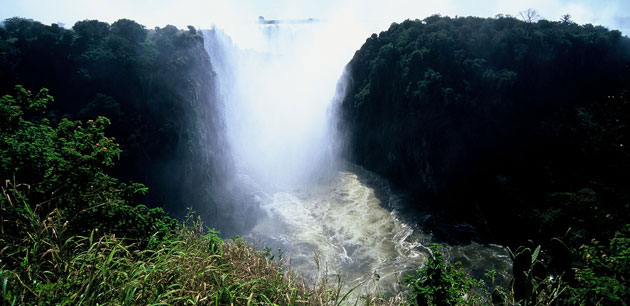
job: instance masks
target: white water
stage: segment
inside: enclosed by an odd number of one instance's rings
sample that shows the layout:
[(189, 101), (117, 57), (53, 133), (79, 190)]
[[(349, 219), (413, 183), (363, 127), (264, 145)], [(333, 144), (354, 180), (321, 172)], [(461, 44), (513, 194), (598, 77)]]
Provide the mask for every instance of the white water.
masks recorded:
[(309, 186), (305, 189), (277, 192), (270, 194), (257, 189), (256, 198), (267, 213), (248, 235), (250, 239), (283, 251), (283, 257), (291, 259), (291, 267), (310, 283), (314, 283), (326, 276), (330, 278), (341, 274), (346, 285), (363, 284), (362, 291), (372, 292), (376, 289), (394, 293), (403, 273), (411, 271), (422, 264), (428, 255), (420, 242), (423, 238), (420, 232), (400, 221), (396, 214), (382, 206), (382, 202), (376, 196), (374, 189), (362, 182), (354, 172), (340, 171), (334, 178)]
[[(407, 224), (395, 208), (403, 205), (402, 200), (392, 192), (387, 182), (375, 175), (354, 165), (346, 165), (344, 170), (336, 173), (332, 178), (291, 190), (269, 192), (245, 174), (240, 177), (244, 193), (262, 208), (264, 212), (250, 231), (243, 233), (243, 237), (263, 247), (271, 248), (274, 254), (289, 260), (291, 268), (310, 284), (321, 282), (324, 278), (336, 283), (338, 274), (342, 278), (344, 290), (360, 285), (355, 294), (395, 293), (404, 290), (400, 283), (405, 275), (413, 272), (423, 264), (429, 254), (428, 246), (434, 242), (434, 237), (416, 225)], [(466, 245), (445, 245), (444, 256), (448, 261), (459, 261), (478, 278), (491, 269), (498, 272), (500, 281), (507, 279), (511, 263), (507, 252), (503, 247), (495, 245), (483, 245), (472, 242)]]
[[(233, 28), (231, 32), (217, 30), (206, 32), (205, 40), (217, 78), (220, 99), (224, 106), (224, 117), (232, 156), (237, 167), (237, 190), (248, 203), (231, 208), (236, 212), (245, 211), (244, 207), (254, 204), (261, 212), (246, 219), (253, 221), (248, 231), (239, 234), (261, 246), (280, 250), (296, 272), (312, 284), (326, 276), (340, 275), (346, 289), (362, 283), (359, 293), (397, 292), (403, 275), (413, 271), (423, 264), (428, 254), (426, 246), (433, 242), (431, 235), (403, 221), (396, 210), (398, 198), (391, 192), (388, 183), (353, 165), (341, 167), (335, 149), (337, 141), (331, 127), (335, 119), (334, 103), (339, 82), (344, 66), (369, 34), (329, 23), (261, 25), (252, 23)], [(505, 250), (500, 247), (473, 244), (447, 248), (447, 257), (464, 261), (469, 268), (481, 270), (494, 268), (499, 271), (507, 271), (509, 264)]]

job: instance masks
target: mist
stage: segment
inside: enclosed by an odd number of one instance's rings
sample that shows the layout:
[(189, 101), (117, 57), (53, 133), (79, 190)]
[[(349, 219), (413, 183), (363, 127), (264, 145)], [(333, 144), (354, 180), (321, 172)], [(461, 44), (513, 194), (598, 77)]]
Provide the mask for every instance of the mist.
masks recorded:
[(215, 25), (214, 30), (205, 32), (206, 43), (217, 77), (218, 95), (224, 106), (223, 112), (231, 155), (239, 172), (251, 176), (267, 188), (293, 188), (320, 179), (324, 179), (334, 173), (338, 163), (336, 151), (337, 144), (332, 127), (335, 113), (332, 102), (339, 94), (336, 89), (345, 66), (364, 39), (366, 33), (357, 27), (350, 27), (333, 19), (324, 21), (314, 20), (301, 22), (276, 20), (273, 24), (258, 23), (254, 21), (229, 26), (224, 30)]

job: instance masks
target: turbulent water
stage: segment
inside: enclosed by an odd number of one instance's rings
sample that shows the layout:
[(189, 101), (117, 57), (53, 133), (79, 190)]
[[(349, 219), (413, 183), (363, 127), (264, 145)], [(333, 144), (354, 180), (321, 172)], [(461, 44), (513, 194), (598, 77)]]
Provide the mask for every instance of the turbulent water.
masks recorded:
[(283, 251), (285, 257), (291, 259), (291, 266), (310, 282), (314, 282), (327, 274), (331, 276), (341, 274), (345, 282), (353, 283), (362, 283), (373, 286), (378, 285), (390, 291), (400, 278), (400, 273), (421, 265), (426, 257), (426, 252), (421, 248), (420, 239), (409, 226), (399, 221), (395, 214), (382, 207), (382, 203), (376, 196), (374, 190), (362, 183), (356, 173), (341, 171), (334, 178), (322, 182), (307, 189), (269, 194), (262, 192), (255, 195), (267, 214), (252, 230), (249, 237)]
[[(400, 198), (391, 192), (387, 182), (356, 166), (352, 166), (319, 183), (288, 191), (267, 192), (246, 176), (240, 177), (247, 188), (250, 197), (264, 209), (264, 215), (245, 237), (263, 247), (272, 248), (274, 254), (289, 259), (291, 268), (312, 284), (326, 277), (332, 282), (340, 275), (346, 290), (360, 284), (360, 293), (394, 293), (400, 291), (400, 282), (405, 274), (413, 272), (424, 263), (429, 253), (427, 246), (433, 242), (433, 237), (420, 228), (405, 223), (393, 207), (400, 206)], [(446, 246), (446, 258), (463, 262), (469, 270), (484, 272), (493, 268), (504, 276), (511, 264), (506, 250), (499, 246), (484, 246), (473, 242), (464, 246)]]
[[(257, 244), (261, 249), (270, 248), (276, 257), (282, 256), (303, 279), (313, 284), (325, 279), (334, 281), (338, 276), (346, 289), (360, 285), (359, 293), (397, 292), (403, 276), (421, 266), (426, 260), (433, 237), (415, 223), (403, 220), (422, 220), (425, 216), (402, 217), (398, 209), (405, 206), (400, 197), (393, 193), (387, 182), (360, 167), (339, 161), (335, 148), (338, 141), (332, 127), (335, 122), (334, 100), (340, 98), (345, 80), (340, 79), (344, 66), (368, 34), (344, 32), (344, 25), (308, 23), (304, 24), (250, 24), (232, 28), (234, 32), (215, 30), (205, 32), (205, 41), (217, 78), (219, 97), (223, 102), (227, 137), (237, 171), (234, 191), (239, 198), (230, 209), (248, 224), (239, 227), (237, 234)], [(462, 262), (470, 271), (482, 273), (492, 268), (504, 275), (511, 265), (506, 252), (501, 246), (483, 246), (473, 242), (462, 246), (447, 246), (445, 252), (449, 260)]]

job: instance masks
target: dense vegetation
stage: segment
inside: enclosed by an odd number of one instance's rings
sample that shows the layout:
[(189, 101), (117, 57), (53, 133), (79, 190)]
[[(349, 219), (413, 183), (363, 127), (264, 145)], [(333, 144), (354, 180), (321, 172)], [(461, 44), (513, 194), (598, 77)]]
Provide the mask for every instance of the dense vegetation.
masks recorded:
[[(544, 270), (554, 271), (570, 284), (583, 289), (568, 290), (574, 295), (571, 301), (589, 304), (624, 305), (630, 296), (628, 289), (628, 248), (627, 217), (630, 212), (630, 154), (627, 149), (630, 118), (630, 40), (619, 32), (589, 25), (576, 25), (567, 16), (558, 22), (530, 19), (523, 21), (510, 17), (482, 18), (454, 18), (434, 16), (425, 19), (392, 24), (388, 31), (370, 36), (347, 67), (348, 89), (341, 106), (342, 118), (340, 126), (347, 137), (347, 154), (351, 160), (390, 179), (413, 196), (420, 207), (431, 206), (436, 214), (445, 213), (476, 225), (492, 237), (515, 248), (531, 238), (554, 258)], [(583, 249), (603, 244), (607, 250), (598, 252), (598, 268), (592, 269), (594, 253)], [(522, 271), (528, 276), (534, 269), (519, 269), (515, 258), (515, 285)], [(593, 276), (607, 279), (584, 281), (584, 268)], [(608, 260), (611, 250), (622, 259)]]
[(142, 184), (124, 184), (106, 173), (118, 159), (121, 152), (115, 138), (105, 136), (104, 131), (111, 121), (101, 116), (85, 121), (72, 121), (65, 118), (54, 124), (46, 118), (45, 107), (53, 99), (45, 89), (35, 93), (17, 85), (14, 94), (0, 97), (0, 155), (0, 174), (2, 178), (0, 206), (0, 302), (4, 305), (248, 305), (268, 304), (283, 305), (338, 305), (349, 298), (347, 292), (342, 292), (341, 287), (328, 286), (325, 279), (311, 288), (280, 266), (270, 254), (264, 254), (242, 240), (225, 242), (190, 214), (182, 223), (166, 216), (161, 208), (148, 208), (133, 201), (134, 194), (147, 192)]
[[(222, 124), (217, 115), (219, 106), (214, 97), (214, 79), (209, 58), (204, 48), (203, 37), (193, 27), (184, 32), (172, 26), (148, 30), (131, 20), (123, 19), (111, 24), (94, 20), (79, 21), (69, 30), (54, 24), (48, 26), (35, 21), (18, 18), (6, 19), (0, 29), (0, 94), (9, 93), (17, 83), (29, 88), (48, 88), (55, 99), (46, 116), (54, 125), (64, 118), (86, 120), (100, 115), (108, 117), (113, 124), (107, 131), (119, 141), (122, 149), (120, 163), (110, 171), (120, 178), (143, 182), (153, 190), (145, 198), (147, 203), (166, 207), (169, 213), (182, 217), (185, 213), (181, 207), (193, 206), (206, 220), (215, 221), (214, 204), (219, 192), (211, 193), (210, 189), (220, 183), (216, 178), (223, 175), (230, 166), (225, 157)], [(206, 190), (197, 186), (210, 186)], [(217, 220), (227, 219), (223, 216)]]

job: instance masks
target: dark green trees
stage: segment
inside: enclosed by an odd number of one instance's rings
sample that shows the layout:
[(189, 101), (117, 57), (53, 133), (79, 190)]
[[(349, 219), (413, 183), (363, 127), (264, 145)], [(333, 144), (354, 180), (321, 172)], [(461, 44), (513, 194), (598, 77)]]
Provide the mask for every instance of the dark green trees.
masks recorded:
[[(514, 259), (514, 279), (505, 292), (498, 290), (491, 296), (494, 304), (598, 304), (625, 305), (627, 298), (627, 216), (630, 212), (630, 193), (626, 183), (630, 181), (630, 153), (627, 149), (630, 133), (630, 40), (619, 32), (589, 25), (579, 26), (566, 18), (558, 23), (545, 20), (525, 22), (502, 16), (491, 19), (431, 17), (421, 21), (405, 21), (369, 38), (347, 66), (348, 91), (341, 105), (342, 118), (340, 127), (347, 136), (346, 154), (353, 161), (390, 179), (413, 195), (416, 205), (475, 224), (492, 238), (517, 249)], [(461, 299), (467, 291), (453, 269), (434, 256), (409, 282), (417, 304), (464, 303)], [(530, 239), (542, 248), (516, 248)], [(436, 232), (435, 236), (446, 240), (458, 234)]]
[[(627, 149), (623, 146), (628, 136), (630, 89), (630, 40), (617, 31), (569, 22), (540, 21), (527, 23), (508, 17), (489, 18), (453, 18), (433, 16), (422, 20), (409, 20), (391, 26), (389, 30), (368, 38), (347, 67), (349, 89), (341, 106), (342, 128), (348, 137), (346, 152), (350, 159), (390, 179), (413, 194), (422, 205), (434, 204), (481, 226), (500, 238), (512, 242), (529, 237), (561, 235), (570, 226), (585, 228), (597, 223), (597, 233), (611, 235), (622, 221), (617, 217), (629, 212), (626, 200), (629, 195), (622, 182), (630, 181)], [(566, 191), (576, 196), (560, 197)], [(582, 191), (593, 196), (578, 196)]]
[(132, 20), (126, 19), (121, 19), (111, 24), (111, 33), (127, 40), (133, 44), (138, 44), (144, 42), (147, 36), (147, 30), (141, 25)]
[(134, 240), (145, 246), (157, 228), (170, 222), (174, 225), (170, 219), (163, 219), (163, 212), (160, 208), (148, 211), (145, 206), (136, 206), (132, 203), (141, 195), (146, 193), (147, 188), (140, 184), (124, 184), (106, 172), (118, 161), (121, 151), (114, 138), (105, 136), (105, 129), (111, 122), (102, 115), (86, 121), (72, 121), (65, 118), (56, 124), (45, 118), (45, 108), (52, 99), (45, 88), (36, 93), (17, 85), (13, 95), (0, 96), (0, 118), (5, 119), (0, 126), (0, 177), (2, 181), (2, 227), (3, 257), (10, 261), (2, 264), (15, 265), (8, 259), (14, 259), (31, 231), (42, 224), (30, 224), (35, 221), (58, 217), (70, 221), (63, 226), (65, 235), (86, 235), (94, 228)]
[(211, 62), (205, 50), (201, 33), (196, 31), (181, 31), (172, 26), (148, 30), (132, 20), (122, 19), (110, 24), (94, 20), (78, 21), (70, 31), (54, 25), (48, 26), (35, 21), (12, 17), (0, 27), (0, 93), (9, 93), (15, 84), (22, 84), (27, 88), (48, 88), (56, 98), (47, 117), (55, 125), (64, 118), (85, 120), (100, 115), (109, 117), (113, 124), (107, 129), (120, 143), (122, 150), (120, 163), (110, 171), (121, 178), (146, 183), (153, 191), (146, 200), (150, 203), (167, 206), (176, 214), (184, 214), (184, 206), (199, 205), (196, 210), (213, 221), (213, 202), (211, 188), (198, 188), (202, 186), (215, 186), (219, 184), (217, 177), (230, 165), (224, 162), (222, 150), (225, 146), (221, 134), (222, 125), (214, 92), (214, 79)]

